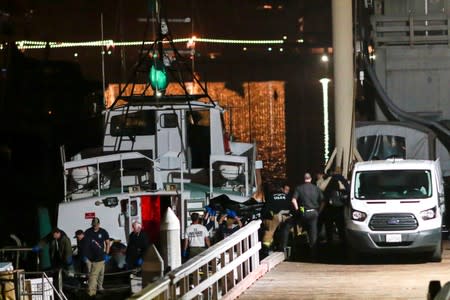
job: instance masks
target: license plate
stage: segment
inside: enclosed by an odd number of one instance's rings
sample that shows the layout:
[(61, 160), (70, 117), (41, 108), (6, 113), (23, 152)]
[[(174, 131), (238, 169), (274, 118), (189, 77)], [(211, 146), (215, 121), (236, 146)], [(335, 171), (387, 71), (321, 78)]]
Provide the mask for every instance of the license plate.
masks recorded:
[(397, 243), (402, 241), (401, 234), (386, 234), (386, 242), (391, 243)]

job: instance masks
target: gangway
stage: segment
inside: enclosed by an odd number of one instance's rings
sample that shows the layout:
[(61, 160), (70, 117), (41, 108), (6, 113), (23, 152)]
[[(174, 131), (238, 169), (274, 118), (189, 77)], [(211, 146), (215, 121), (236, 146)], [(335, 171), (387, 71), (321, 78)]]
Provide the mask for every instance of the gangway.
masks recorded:
[(131, 296), (128, 300), (161, 299), (234, 299), (250, 286), (255, 281), (286, 258), (283, 252), (279, 252), (267, 259), (260, 261), (259, 256), (261, 244), (258, 238), (258, 232), (262, 220), (255, 220), (246, 225), (235, 233), (226, 238), (185, 263), (162, 278), (152, 283), (139, 292)]

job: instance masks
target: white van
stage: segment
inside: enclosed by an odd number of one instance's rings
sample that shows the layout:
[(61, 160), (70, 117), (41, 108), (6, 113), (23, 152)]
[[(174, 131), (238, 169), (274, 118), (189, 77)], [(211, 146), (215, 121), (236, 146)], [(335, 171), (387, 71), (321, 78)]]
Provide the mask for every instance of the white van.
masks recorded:
[(442, 258), (442, 233), (443, 217), (445, 210), (443, 177), (440, 168), (439, 161), (423, 160), (388, 159), (388, 160), (361, 162), (355, 164), (352, 176), (351, 185), (350, 204), (346, 211), (346, 233), (350, 256), (355, 260), (360, 253), (405, 253), (420, 252), (428, 255), (431, 261), (440, 262)]

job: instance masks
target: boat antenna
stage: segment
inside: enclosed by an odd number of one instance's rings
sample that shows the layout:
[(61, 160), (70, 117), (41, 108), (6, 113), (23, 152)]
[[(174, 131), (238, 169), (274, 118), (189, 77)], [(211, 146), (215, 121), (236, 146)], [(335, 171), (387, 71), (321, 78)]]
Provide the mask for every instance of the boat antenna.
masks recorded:
[[(216, 105), (207, 92), (205, 85), (201, 83), (197, 76), (193, 73), (192, 66), (192, 61), (187, 57), (181, 55), (175, 46), (168, 25), (169, 19), (164, 16), (165, 7), (161, 4), (162, 0), (156, 0), (152, 2), (150, 9), (155, 18), (147, 18), (147, 27), (153, 21), (156, 28), (155, 39), (151, 42), (144, 39), (140, 53), (140, 57), (133, 67), (126, 83), (119, 89), (119, 93), (110, 107), (111, 110), (118, 106), (130, 104), (141, 105), (152, 103), (158, 105), (163, 104), (167, 105), (184, 103), (191, 106), (191, 101), (202, 99), (206, 99), (212, 107)], [(183, 92), (176, 95), (166, 95), (166, 89), (169, 81), (177, 83)], [(186, 81), (191, 81), (191, 77), (193, 83), (202, 91), (198, 94), (194, 94), (189, 91), (186, 85)], [(136, 86), (140, 82), (146, 82), (145, 87), (137, 89)], [(153, 93), (149, 92), (153, 89)]]
[(105, 55), (104, 36), (103, 14), (104, 13), (101, 13), (100, 16), (101, 37), (102, 43), (101, 59), (102, 63), (102, 78), (103, 96), (103, 101), (104, 105), (106, 103), (105, 94), (106, 87), (105, 78), (105, 63), (104, 59)]

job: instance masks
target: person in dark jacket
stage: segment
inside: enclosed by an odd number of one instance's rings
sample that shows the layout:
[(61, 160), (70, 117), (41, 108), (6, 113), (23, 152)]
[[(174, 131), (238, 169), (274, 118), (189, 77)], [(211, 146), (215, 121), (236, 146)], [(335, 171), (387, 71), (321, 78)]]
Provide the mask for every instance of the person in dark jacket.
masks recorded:
[(317, 254), (316, 245), (317, 247), (318, 229), (318, 220), (319, 214), (323, 209), (326, 203), (324, 201), (324, 196), (321, 190), (316, 185), (312, 184), (312, 178), (309, 172), (304, 174), (304, 183), (296, 187), (292, 199), (294, 210), (298, 216), (301, 216), (301, 224), (306, 227), (308, 235), (311, 258), (315, 258)]
[(96, 216), (91, 223), (92, 227), (88, 229), (84, 232), (87, 245), (86, 248), (87, 251), (84, 260), (88, 265), (89, 272), (88, 289), (88, 296), (95, 296), (98, 290), (102, 292), (105, 268), (105, 264), (110, 260), (109, 252), (110, 244), (109, 235), (107, 231), (100, 227), (100, 220)]
[[(275, 182), (266, 193), (265, 198), (265, 204), (261, 214), (262, 218), (264, 230), (262, 238), (262, 256), (267, 256), (270, 252), (270, 250), (276, 246), (276, 250), (283, 251), (286, 246), (290, 228), (292, 227), (288, 221), (290, 217), (290, 212), (292, 209), (292, 205), (290, 197), (290, 186), (285, 182)], [(280, 227), (281, 231), (277, 236), (275, 240), (275, 233)]]
[(150, 244), (146, 233), (142, 231), (142, 224), (136, 220), (132, 225), (133, 230), (130, 234), (126, 251), (126, 263), (129, 268), (136, 267), (140, 267), (143, 263), (144, 257), (147, 250)]
[(49, 245), (49, 250), (52, 269), (58, 269), (63, 268), (64, 270), (71, 271), (72, 265), (73, 264), (71, 242), (64, 231), (58, 228), (54, 228), (49, 234), (39, 241), (37, 245), (32, 248), (32, 251), (36, 253), (40, 252), (45, 245)]
[(75, 256), (77, 264), (76, 264), (81, 273), (88, 273), (90, 270), (89, 266), (87, 263), (87, 259), (88, 251), (90, 251), (86, 248), (89, 246), (85, 237), (84, 232), (84, 231), (80, 229), (75, 232), (75, 236), (74, 237), (77, 241), (77, 255)]
[(331, 174), (331, 178), (324, 191), (324, 195), (327, 203), (321, 215), (325, 228), (327, 243), (330, 244), (334, 242), (334, 232), (336, 227), (340, 242), (343, 246), (345, 242), (345, 227), (344, 210), (347, 203), (350, 187), (346, 179), (337, 170)]

